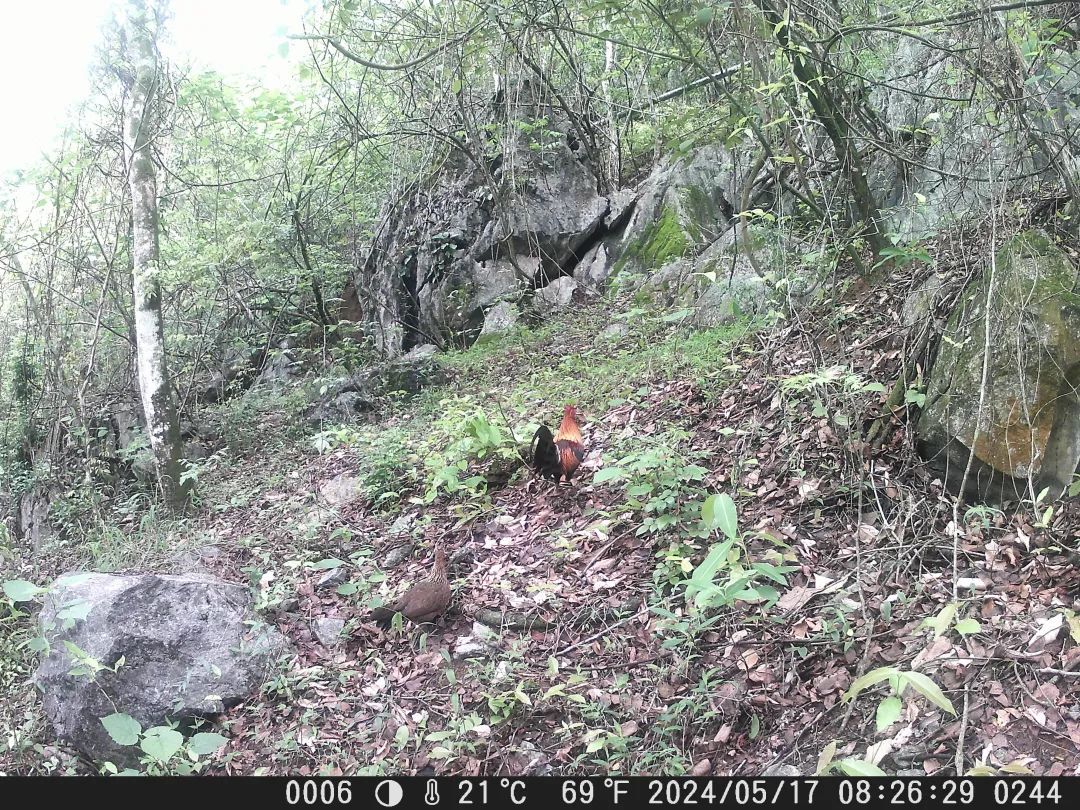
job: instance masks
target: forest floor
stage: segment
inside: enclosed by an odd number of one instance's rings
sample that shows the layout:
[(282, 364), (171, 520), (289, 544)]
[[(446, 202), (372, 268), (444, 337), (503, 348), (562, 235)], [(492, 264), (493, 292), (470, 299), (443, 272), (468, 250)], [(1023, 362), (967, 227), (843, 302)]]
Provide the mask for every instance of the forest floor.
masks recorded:
[[(791, 315), (690, 333), (678, 313), (654, 313), (629, 301), (613, 320), (610, 303), (581, 305), (551, 324), (445, 357), (453, 379), (410, 402), (394, 402), (364, 422), (297, 436), (272, 398), (222, 421), (234, 446), (200, 477), (198, 510), (179, 523), (130, 511), (125, 539), (142, 538), (139, 553), (103, 540), (84, 563), (100, 568), (190, 569), (193, 564), (252, 587), (259, 610), (296, 646), (258, 695), (220, 719), (229, 743), (210, 770), (229, 773), (366, 774), (755, 774), (782, 764), (808, 775), (820, 771), (940, 774), (963, 770), (1061, 774), (1080, 773), (1080, 623), (1073, 612), (1080, 577), (1062, 549), (1076, 543), (1077, 512), (1070, 503), (1045, 516), (1027, 505), (1010, 512), (956, 506), (916, 459), (905, 414), (896, 414), (883, 447), (862, 441), (897, 373), (903, 340), (899, 308), (915, 279), (908, 277), (859, 300), (855, 294), (819, 308), (817, 317)], [(539, 421), (554, 427), (567, 401), (580, 405), (588, 455), (572, 485), (557, 488), (522, 469), (515, 452)], [(454, 601), (437, 625), (380, 631), (365, 618), (372, 605), (429, 574), (435, 542), (449, 551)], [(50, 740), (29, 694), (10, 708), (24, 730), (21, 750), (7, 755), (10, 771), (79, 769)], [(340, 642), (322, 644), (313, 626), (329, 616), (346, 622)], [(71, 548), (34, 562), (37, 575), (71, 568)], [(714, 516), (719, 492), (731, 496), (737, 509), (737, 529)], [(331, 481), (360, 481), (356, 496), (342, 501)], [(703, 585), (701, 605), (685, 595), (687, 579)], [(598, 336), (612, 322), (627, 326), (609, 340)], [(709, 571), (701, 562), (724, 542)]]

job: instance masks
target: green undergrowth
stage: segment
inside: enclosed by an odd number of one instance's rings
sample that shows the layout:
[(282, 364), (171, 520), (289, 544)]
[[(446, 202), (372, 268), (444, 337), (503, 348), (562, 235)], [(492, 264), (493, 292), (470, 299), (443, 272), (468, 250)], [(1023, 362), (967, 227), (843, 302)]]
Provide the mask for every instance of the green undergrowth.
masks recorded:
[[(687, 315), (636, 307), (613, 318), (597, 307), (578, 310), (535, 330), (520, 330), (483, 345), (442, 356), (454, 379), (450, 384), (429, 390), (401, 408), (393, 425), (349, 427), (343, 441), (363, 453), (368, 494), (380, 506), (395, 507), (405, 502), (405, 492), (413, 488), (426, 503), (446, 494), (474, 494), (487, 484), (477, 469), (479, 461), (486, 467), (514, 462), (539, 424), (557, 425), (564, 404), (576, 404), (586, 423), (602, 419), (609, 409), (627, 402), (652, 402), (654, 392), (671, 381), (691, 378), (707, 397), (724, 389), (746, 337), (758, 326), (747, 318), (708, 331), (691, 332), (682, 324)], [(627, 331), (614, 341), (600, 336), (606, 326), (623, 323)]]

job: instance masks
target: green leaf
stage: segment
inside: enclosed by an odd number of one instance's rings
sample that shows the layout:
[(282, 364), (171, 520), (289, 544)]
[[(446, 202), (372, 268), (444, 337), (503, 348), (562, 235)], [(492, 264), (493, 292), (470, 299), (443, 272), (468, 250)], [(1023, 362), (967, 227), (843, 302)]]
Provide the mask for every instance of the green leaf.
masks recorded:
[(603, 483), (609, 481), (616, 480), (624, 476), (624, 472), (621, 468), (615, 467), (605, 467), (597, 472), (593, 478), (594, 483)]
[(331, 570), (346, 564), (342, 560), (335, 558), (327, 558), (317, 562), (312, 565), (313, 570)]
[(733, 500), (725, 493), (708, 497), (702, 507), (702, 520), (710, 530), (719, 529), (730, 539), (734, 540), (737, 534), (737, 511)]
[(953, 622), (958, 606), (954, 603), (950, 603), (938, 613), (935, 617), (924, 620), (923, 625), (931, 627), (934, 631), (934, 637), (937, 638), (947, 631)]
[(819, 756), (815, 773), (817, 775), (821, 775), (825, 773), (831, 765), (836, 753), (838, 742), (834, 740), (824, 748)]
[(876, 716), (876, 724), (878, 732), (882, 732), (890, 726), (899, 718), (902, 708), (902, 701), (899, 696), (893, 695), (882, 700), (877, 709)]
[(979, 622), (973, 618), (967, 618), (957, 622), (955, 626), (956, 631), (962, 635), (967, 635), (980, 632), (981, 626)]
[(681, 309), (663, 316), (662, 321), (666, 323), (678, 322), (693, 314), (693, 310), (689, 309)]
[(3, 590), (6, 596), (14, 602), (23, 602), (32, 601), (34, 598), (45, 590), (30, 582), (23, 580), (12, 580), (3, 582)]
[(1073, 611), (1067, 610), (1063, 612), (1069, 628), (1071, 637), (1074, 642), (1080, 643), (1080, 618)]
[(66, 623), (68, 620), (77, 621), (85, 620), (92, 608), (92, 604), (86, 600), (80, 600), (69, 605), (57, 612), (57, 618)]
[(184, 741), (182, 734), (175, 730), (164, 726), (157, 726), (146, 731), (139, 745), (144, 752), (161, 763), (167, 762), (181, 747)]
[(140, 723), (126, 713), (114, 713), (99, 719), (110, 736), (118, 745), (129, 746), (137, 744), (142, 730)]
[(849, 759), (841, 760), (837, 762), (837, 767), (847, 776), (865, 777), (872, 776), (886, 776), (885, 772), (872, 763), (864, 760)]
[(191, 737), (188, 743), (188, 747), (191, 752), (197, 755), (207, 755), (215, 752), (228, 743), (228, 738), (216, 733), (203, 732), (195, 734)]
[(956, 712), (952, 704), (939, 687), (925, 674), (913, 671), (902, 673), (901, 679), (910, 685), (934, 704), (955, 716)]
[(844, 696), (844, 701), (849, 701), (866, 689), (881, 682), (900, 675), (902, 673), (895, 667), (880, 667), (854, 680)]
[(695, 20), (698, 25), (703, 27), (711, 23), (714, 17), (715, 10), (710, 6), (705, 6), (698, 10), (695, 15)]
[[(686, 580), (685, 593), (687, 600), (692, 599), (697, 595), (705, 593), (714, 580), (716, 574), (721, 567), (726, 564), (728, 554), (732, 546), (732, 541), (727, 541), (712, 547), (704, 560), (694, 570), (690, 578)], [(696, 601), (700, 604), (703, 600), (699, 599)]]

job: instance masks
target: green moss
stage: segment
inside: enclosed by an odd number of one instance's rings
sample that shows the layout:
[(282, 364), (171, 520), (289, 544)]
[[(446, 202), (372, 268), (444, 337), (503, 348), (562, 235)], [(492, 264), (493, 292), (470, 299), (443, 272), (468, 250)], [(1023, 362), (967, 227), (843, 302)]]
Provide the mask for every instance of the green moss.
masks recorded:
[(617, 274), (623, 270), (631, 259), (648, 271), (661, 268), (671, 260), (685, 255), (690, 245), (690, 239), (684, 230), (674, 209), (665, 206), (660, 217), (652, 223), (628, 246), (613, 268), (613, 273)]
[(688, 214), (685, 229), (695, 242), (709, 241), (716, 236), (717, 226), (721, 218), (720, 213), (716, 205), (706, 192), (698, 186), (691, 185), (683, 188), (680, 194), (683, 208)]
[(1002, 246), (999, 252), (999, 258), (1006, 256), (1016, 256), (1025, 257), (1046, 256), (1061, 252), (1046, 233), (1034, 230), (1030, 230), (1017, 234)]

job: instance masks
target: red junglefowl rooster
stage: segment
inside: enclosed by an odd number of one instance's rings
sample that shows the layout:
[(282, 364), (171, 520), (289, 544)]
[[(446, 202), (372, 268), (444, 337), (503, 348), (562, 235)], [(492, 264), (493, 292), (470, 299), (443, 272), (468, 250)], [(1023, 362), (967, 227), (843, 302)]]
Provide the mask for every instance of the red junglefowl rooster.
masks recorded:
[(568, 483), (583, 460), (585, 452), (575, 406), (567, 405), (564, 410), (564, 417), (555, 435), (543, 424), (537, 429), (532, 441), (533, 458), (532, 465), (539, 474), (558, 483), (563, 479)]
[(447, 555), (441, 547), (436, 549), (434, 571), (430, 578), (414, 584), (392, 604), (374, 609), (369, 618), (385, 629), (390, 627), (393, 617), (397, 613), (401, 613), (404, 618), (419, 624), (433, 621), (447, 609), (451, 598), (451, 593), (447, 573)]

